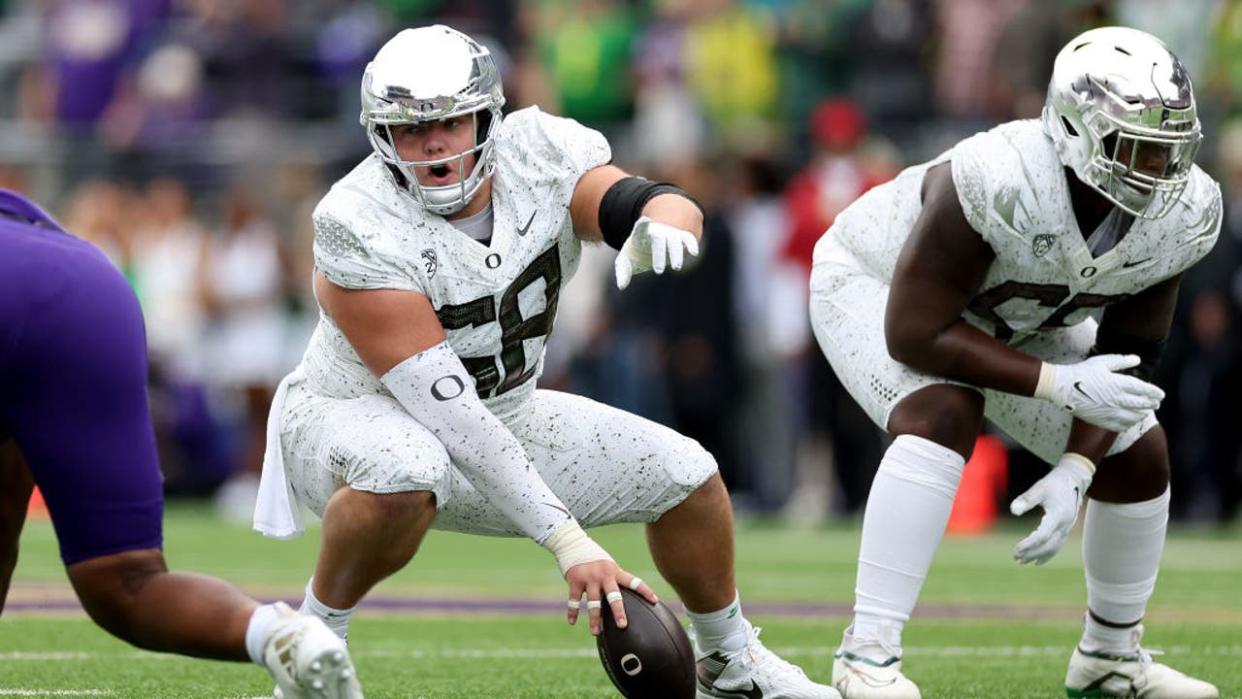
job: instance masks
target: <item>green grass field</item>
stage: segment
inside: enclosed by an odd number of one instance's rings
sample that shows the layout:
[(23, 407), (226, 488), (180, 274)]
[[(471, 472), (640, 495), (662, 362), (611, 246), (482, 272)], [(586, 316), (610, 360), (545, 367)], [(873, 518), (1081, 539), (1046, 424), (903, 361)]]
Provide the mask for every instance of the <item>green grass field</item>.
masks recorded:
[[(560, 612), (564, 590), (550, 557), (529, 542), (432, 533), (412, 565), (374, 591), (376, 605), (357, 614), (351, 628), (351, 645), (368, 697), (615, 697), (584, 626), (567, 627)], [(914, 621), (906, 630), (906, 670), (928, 697), (1064, 697), (1061, 683), (1068, 655), (1076, 641), (1084, 595), (1077, 539), (1055, 560), (1042, 568), (1022, 568), (1010, 561), (1009, 550), (1026, 529), (1013, 525), (989, 536), (947, 539), (937, 557)], [(61, 609), (71, 597), (47, 522), (29, 523), (8, 609), (0, 620), (0, 696), (219, 697), (268, 696), (272, 686), (261, 668), (140, 652), (99, 631), (78, 611)], [(766, 643), (825, 682), (852, 595), (857, 528), (802, 529), (746, 524), (738, 532), (739, 583), (750, 620), (763, 627)], [(1217, 683), (1224, 697), (1242, 697), (1242, 538), (1236, 530), (1223, 533), (1174, 532), (1167, 547), (1158, 590), (1150, 608), (1146, 646), (1166, 650), (1163, 661)], [(167, 512), (166, 541), (171, 567), (223, 576), (259, 597), (297, 602), (315, 556), (316, 532), (294, 542), (271, 542), (243, 528), (222, 524), (200, 507), (174, 506)], [(655, 572), (637, 526), (598, 529), (598, 538), (626, 568), (650, 580), (667, 600), (674, 597)], [(522, 603), (535, 611), (504, 611)]]

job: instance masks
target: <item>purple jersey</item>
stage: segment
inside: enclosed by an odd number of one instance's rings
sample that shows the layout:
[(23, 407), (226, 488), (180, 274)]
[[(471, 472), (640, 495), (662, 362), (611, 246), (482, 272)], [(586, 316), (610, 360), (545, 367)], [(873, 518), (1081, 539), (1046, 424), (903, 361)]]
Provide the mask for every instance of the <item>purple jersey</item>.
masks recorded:
[(65, 232), (48, 214), (22, 196), (0, 189), (0, 438), (15, 438), (48, 505), (65, 565), (122, 551), (162, 546), (162, 485), (146, 393), (147, 361), (144, 326), (138, 302), (123, 276), (97, 248)]

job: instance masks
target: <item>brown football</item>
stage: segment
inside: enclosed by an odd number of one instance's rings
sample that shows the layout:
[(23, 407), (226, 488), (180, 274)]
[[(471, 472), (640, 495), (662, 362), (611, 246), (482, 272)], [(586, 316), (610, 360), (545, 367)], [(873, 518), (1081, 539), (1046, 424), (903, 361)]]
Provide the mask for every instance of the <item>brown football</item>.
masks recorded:
[(618, 629), (608, 604), (602, 608), (602, 631), (596, 640), (601, 661), (610, 678), (621, 694), (629, 699), (695, 699), (695, 660), (688, 636), (672, 611), (662, 603), (652, 605), (636, 592), (622, 588), (623, 601), (628, 619), (628, 628)]

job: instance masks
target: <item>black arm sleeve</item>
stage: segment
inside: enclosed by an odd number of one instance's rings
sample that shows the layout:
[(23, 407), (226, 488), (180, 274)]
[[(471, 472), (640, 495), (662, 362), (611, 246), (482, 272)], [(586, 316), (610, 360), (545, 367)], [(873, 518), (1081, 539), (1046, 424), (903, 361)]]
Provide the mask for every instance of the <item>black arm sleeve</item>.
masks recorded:
[(604, 194), (599, 209), (598, 220), (603, 239), (611, 247), (619, 250), (629, 236), (635, 223), (641, 216), (642, 209), (648, 201), (658, 195), (668, 193), (676, 194), (690, 201), (702, 211), (702, 206), (685, 191), (673, 184), (664, 182), (653, 182), (642, 177), (630, 176), (617, 181)]
[(1155, 340), (1136, 337), (1112, 330), (1108, 324), (1102, 324), (1098, 331), (1091, 355), (1110, 354), (1133, 354), (1139, 356), (1141, 360), (1140, 365), (1124, 372), (1146, 381), (1151, 381), (1166, 344), (1166, 338)]

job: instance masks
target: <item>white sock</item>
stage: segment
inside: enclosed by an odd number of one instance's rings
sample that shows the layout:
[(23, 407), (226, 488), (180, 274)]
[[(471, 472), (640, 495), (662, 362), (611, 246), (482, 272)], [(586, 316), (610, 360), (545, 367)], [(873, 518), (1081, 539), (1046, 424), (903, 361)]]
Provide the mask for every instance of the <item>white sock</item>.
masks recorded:
[(880, 641), (899, 650), (901, 630), (914, 608), (921, 588), (944, 531), (965, 462), (962, 456), (951, 449), (917, 436), (901, 435), (896, 438), (883, 457), (871, 488), (864, 515), (856, 588), (855, 618), (847, 642), (855, 650)]
[[(1159, 497), (1145, 502), (1118, 504), (1089, 499), (1084, 522), (1083, 556), (1088, 595), (1088, 612), (1082, 645), (1089, 650), (1134, 651), (1139, 641), (1135, 629), (1144, 616), (1147, 603), (1154, 591), (1167, 527), (1170, 494), (1167, 488)], [(1110, 624), (1098, 623), (1097, 618)]]
[(735, 594), (735, 599), (723, 609), (705, 613), (697, 613), (685, 610), (691, 621), (699, 651), (721, 650), (727, 652), (734, 652), (745, 648), (749, 640), (748, 635), (749, 626), (742, 613), (740, 603), (740, 594)]
[(245, 644), (248, 655), (255, 664), (264, 665), (263, 653), (264, 649), (263, 644), (268, 628), (278, 615), (274, 604), (267, 604), (257, 607), (250, 618), (245, 636)]
[(350, 618), (356, 607), (343, 610), (336, 609), (329, 607), (318, 600), (313, 593), (313, 576), (306, 585), (304, 601), (298, 611), (303, 614), (318, 617), (339, 637), (343, 640), (347, 639)]

